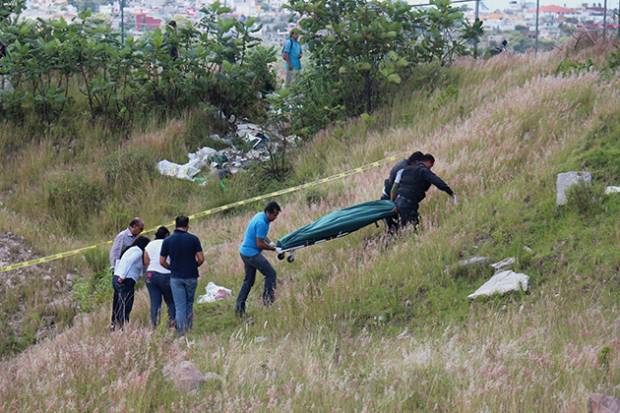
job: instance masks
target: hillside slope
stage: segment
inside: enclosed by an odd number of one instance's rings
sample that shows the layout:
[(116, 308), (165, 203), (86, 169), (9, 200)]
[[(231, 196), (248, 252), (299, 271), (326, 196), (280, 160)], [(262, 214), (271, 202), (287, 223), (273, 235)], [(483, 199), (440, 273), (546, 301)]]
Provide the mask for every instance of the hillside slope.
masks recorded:
[[(249, 307), (252, 322), (244, 323), (234, 318), (231, 301), (197, 307), (191, 348), (164, 329), (153, 332), (147, 326), (148, 298), (141, 289), (128, 330), (109, 334), (107, 305), (74, 321), (74, 325), (53, 339), (38, 344), (0, 364), (0, 411), (304, 411), (584, 412), (588, 395), (596, 391), (620, 397), (620, 196), (602, 196), (602, 185), (620, 184), (620, 79), (597, 72), (555, 75), (562, 53), (533, 56), (501, 56), (486, 62), (464, 62), (453, 69), (445, 87), (429, 92), (403, 93), (403, 103), (385, 112), (325, 131), (303, 150), (294, 166), (298, 176), (326, 175), (390, 155), (419, 149), (436, 154), (436, 171), (460, 194), (461, 206), (449, 205), (445, 195), (433, 189), (421, 208), (423, 231), (386, 240), (375, 227), (299, 252), (295, 264), (278, 263), (278, 300), (270, 310), (259, 306), (260, 282), (253, 290)], [(280, 236), (331, 210), (378, 197), (388, 166), (280, 200), (285, 211), (271, 229)], [(207, 265), (202, 269), (200, 291), (209, 280), (238, 291), (243, 272), (236, 247), (253, 207), (191, 224), (206, 246)], [(465, 298), (493, 273), (488, 267), (457, 268), (457, 260), (479, 254), (495, 260), (516, 256), (514, 269), (530, 275), (531, 293), (471, 302)], [(218, 372), (223, 381), (204, 385), (195, 393), (180, 393), (163, 378), (163, 366), (183, 360), (193, 360), (203, 371)], [(559, 172), (584, 168), (594, 173), (594, 186), (575, 191), (567, 208), (555, 207), (555, 176)], [(570, 57), (578, 61), (590, 57), (601, 63), (606, 54), (594, 48)], [(372, 122), (385, 127), (370, 128)]]

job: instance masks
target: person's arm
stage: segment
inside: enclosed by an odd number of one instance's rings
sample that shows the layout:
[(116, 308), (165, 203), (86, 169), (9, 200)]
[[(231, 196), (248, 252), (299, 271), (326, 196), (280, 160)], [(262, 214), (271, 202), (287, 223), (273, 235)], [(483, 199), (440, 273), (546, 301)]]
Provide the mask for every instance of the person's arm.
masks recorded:
[(147, 269), (149, 267), (150, 263), (150, 257), (147, 251), (145, 249), (143, 257), (143, 264), (145, 269)]
[(282, 54), (284, 59), (287, 63), (288, 70), (292, 70), (292, 64), (290, 58), (291, 43), (290, 39), (286, 41)]
[(109, 258), (110, 268), (114, 268), (116, 263), (116, 260), (119, 258), (121, 249), (121, 236), (117, 235), (115, 238), (112, 246), (109, 253)]
[(196, 250), (195, 257), (197, 267), (199, 267), (204, 263), (205, 259), (203, 250), (200, 241), (197, 237), (194, 237), (195, 247), (195, 252)]
[(162, 244), (162, 247), (160, 251), (160, 256), (159, 261), (161, 266), (169, 270), (170, 270), (170, 267), (167, 261), (167, 258), (169, 254), (168, 250), (168, 246), (166, 240), (164, 240)]
[(271, 242), (268, 237), (269, 226), (264, 222), (258, 222), (256, 229), (256, 244), (259, 249), (264, 250), (275, 251), (275, 247), (271, 245)]
[(205, 259), (203, 251), (198, 251), (195, 256), (196, 262), (198, 267), (202, 265), (204, 263)]
[(424, 169), (423, 174), (424, 178), (429, 182), (440, 190), (446, 192), (449, 196), (453, 197), (454, 193), (450, 187), (439, 177), (431, 171), (427, 169)]
[(396, 174), (390, 193), (390, 200), (395, 201), (397, 196), (398, 188), (399, 185), (402, 178), (402, 176), (404, 169), (400, 169)]
[(274, 251), (277, 249), (276, 248), (270, 245), (270, 243), (267, 238), (263, 239), (256, 237), (256, 243), (259, 249), (264, 250)]

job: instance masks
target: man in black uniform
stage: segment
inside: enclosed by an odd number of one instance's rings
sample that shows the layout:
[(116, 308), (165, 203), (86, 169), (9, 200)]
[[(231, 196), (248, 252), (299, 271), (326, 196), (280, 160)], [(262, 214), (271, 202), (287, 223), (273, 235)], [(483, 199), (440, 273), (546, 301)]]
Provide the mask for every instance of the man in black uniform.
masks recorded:
[(426, 191), (433, 185), (445, 192), (453, 198), (453, 202), (457, 205), (457, 199), (451, 188), (440, 178), (431, 171), (435, 161), (434, 157), (430, 153), (422, 156), (422, 160), (397, 171), (390, 193), (390, 198), (396, 203), (399, 213), (401, 227), (412, 223), (417, 226), (419, 219), (418, 210), (419, 204), (425, 197)]
[[(390, 194), (397, 174), (399, 170), (406, 168), (407, 166), (414, 165), (418, 162), (422, 160), (423, 156), (423, 152), (417, 151), (412, 153), (409, 158), (399, 161), (391, 170), (388, 177), (384, 182), (384, 187), (382, 195), (380, 200), (390, 200)], [(390, 217), (385, 219), (386, 224), (389, 232), (394, 234), (398, 229), (398, 221), (394, 217)]]

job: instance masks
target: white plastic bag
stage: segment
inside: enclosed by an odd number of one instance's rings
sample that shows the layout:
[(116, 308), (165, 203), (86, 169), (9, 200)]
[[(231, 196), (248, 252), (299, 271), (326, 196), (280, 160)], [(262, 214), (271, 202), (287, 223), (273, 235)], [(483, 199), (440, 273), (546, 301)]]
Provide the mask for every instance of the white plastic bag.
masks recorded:
[(200, 296), (197, 303), (209, 303), (226, 299), (232, 295), (232, 290), (219, 286), (212, 282), (209, 282), (205, 289), (205, 294)]
[(468, 298), (473, 299), (479, 296), (490, 296), (496, 294), (503, 294), (510, 291), (528, 291), (528, 286), (529, 278), (526, 274), (518, 273), (508, 270), (499, 272), (494, 275), (477, 290), (468, 296)]

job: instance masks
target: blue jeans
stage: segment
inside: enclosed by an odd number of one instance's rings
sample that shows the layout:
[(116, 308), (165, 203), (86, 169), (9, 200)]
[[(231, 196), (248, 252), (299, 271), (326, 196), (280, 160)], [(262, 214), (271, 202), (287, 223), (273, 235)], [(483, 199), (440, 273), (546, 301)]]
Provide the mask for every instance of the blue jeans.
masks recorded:
[(196, 287), (197, 287), (197, 278), (171, 278), (170, 282), (176, 313), (176, 318), (175, 316), (177, 333), (183, 335), (188, 330), (192, 328), (193, 309), (193, 305)]
[(149, 293), (150, 301), (150, 310), (151, 322), (153, 326), (157, 326), (159, 321), (159, 315), (162, 302), (162, 298), (167, 303), (169, 326), (175, 322), (175, 305), (173, 300), (170, 282), (170, 274), (164, 274), (157, 272), (148, 272), (146, 279), (146, 285)]
[(260, 253), (250, 257), (240, 254), (244, 265), (245, 277), (236, 302), (236, 312), (241, 315), (245, 313), (246, 305), (246, 301), (251, 289), (254, 284), (257, 270), (261, 272), (265, 277), (263, 295), (263, 301), (264, 305), (270, 305), (275, 299), (274, 289), (276, 288), (276, 272), (267, 259)]

